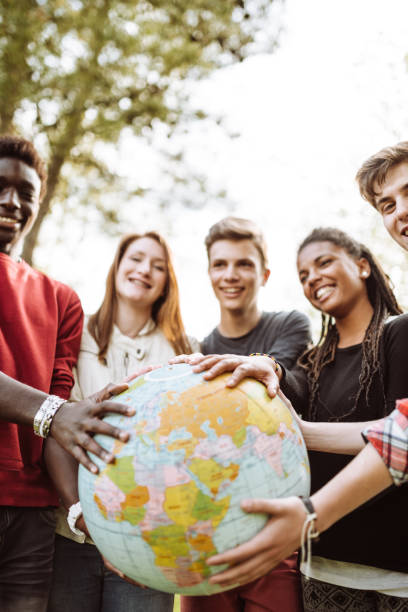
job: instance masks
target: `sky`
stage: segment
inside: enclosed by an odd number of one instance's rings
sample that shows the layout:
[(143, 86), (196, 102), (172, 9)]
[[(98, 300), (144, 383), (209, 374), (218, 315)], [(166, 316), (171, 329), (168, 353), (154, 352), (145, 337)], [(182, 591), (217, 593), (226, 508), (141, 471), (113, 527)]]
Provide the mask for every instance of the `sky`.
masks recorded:
[[(147, 195), (143, 203), (126, 202), (125, 215), (116, 237), (101, 235), (88, 226), (69, 229), (69, 245), (55, 242), (58, 232), (49, 224), (46, 230), (46, 239), (36, 255), (38, 264), (51, 275), (73, 286), (79, 294), (87, 313), (95, 311), (103, 296), (105, 278), (121, 232), (159, 230), (168, 238), (173, 252), (180, 286), (182, 311), (188, 333), (202, 339), (218, 323), (218, 307), (208, 282), (204, 238), (210, 225), (228, 214), (251, 218), (263, 228), (268, 242), (271, 276), (259, 299), (264, 310), (289, 310), (296, 308), (310, 314), (316, 333), (319, 319), (306, 302), (297, 279), (295, 263), (297, 244), (316, 226), (336, 225), (364, 242), (377, 254), (395, 284), (400, 301), (408, 308), (408, 285), (402, 268), (408, 264), (407, 258), (386, 234), (378, 214), (360, 197), (354, 178), (361, 163), (380, 148), (408, 138), (408, 35), (408, 3), (404, 0), (286, 0), (280, 44), (275, 53), (252, 56), (240, 64), (216, 71), (209, 77), (190, 86), (192, 105), (203, 109), (210, 115), (223, 117), (223, 127), (210, 120), (198, 122), (173, 145), (158, 131), (154, 140), (159, 147), (182, 146), (188, 164), (207, 178), (213, 189), (226, 189), (229, 207), (209, 201), (201, 210), (189, 209), (176, 202), (167, 210), (158, 210)], [(148, 188), (165, 180), (158, 171), (158, 160), (153, 148), (126, 133), (117, 147), (105, 147), (101, 154), (130, 185)]]

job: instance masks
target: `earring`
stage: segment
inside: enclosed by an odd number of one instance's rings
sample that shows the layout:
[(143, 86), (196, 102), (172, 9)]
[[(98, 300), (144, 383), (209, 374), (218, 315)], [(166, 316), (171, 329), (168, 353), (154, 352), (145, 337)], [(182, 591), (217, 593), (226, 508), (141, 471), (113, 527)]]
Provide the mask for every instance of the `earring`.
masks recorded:
[(367, 278), (368, 274), (368, 273), (367, 271), (363, 271), (361, 276), (363, 277), (361, 278)]

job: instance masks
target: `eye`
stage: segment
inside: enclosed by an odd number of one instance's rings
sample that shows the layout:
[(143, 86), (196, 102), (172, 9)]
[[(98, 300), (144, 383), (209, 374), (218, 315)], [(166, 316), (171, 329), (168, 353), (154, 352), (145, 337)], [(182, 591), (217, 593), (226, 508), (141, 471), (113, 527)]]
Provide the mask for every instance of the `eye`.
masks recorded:
[(332, 263), (333, 259), (331, 258), (325, 258), (321, 260), (319, 264), (321, 266), (319, 267), (324, 267)]
[(224, 262), (218, 261), (216, 261), (211, 264), (212, 269), (213, 268), (220, 268), (224, 266)]
[(389, 202), (384, 202), (380, 207), (380, 212), (383, 214), (387, 214), (392, 213), (395, 207), (395, 202), (391, 201), (387, 201)]
[(33, 200), (33, 193), (29, 191), (21, 191), (19, 194), (21, 198), (29, 202), (32, 202)]
[(155, 264), (154, 267), (155, 269), (159, 271), (164, 272), (166, 271), (166, 269), (163, 265), (159, 264)]

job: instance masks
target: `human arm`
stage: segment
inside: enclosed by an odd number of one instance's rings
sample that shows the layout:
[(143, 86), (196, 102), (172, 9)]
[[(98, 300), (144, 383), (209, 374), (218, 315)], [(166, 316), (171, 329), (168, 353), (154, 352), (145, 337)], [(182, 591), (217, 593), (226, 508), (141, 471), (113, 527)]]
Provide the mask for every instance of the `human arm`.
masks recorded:
[[(94, 434), (104, 434), (125, 441), (129, 438), (127, 433), (101, 420), (107, 414), (112, 412), (128, 416), (134, 414), (134, 410), (123, 404), (111, 401), (97, 401), (94, 397), (78, 402), (65, 402), (58, 410), (53, 419), (49, 435), (54, 438), (71, 454), (88, 469), (97, 473), (97, 468), (86, 455), (85, 451), (91, 452), (102, 459), (106, 456), (106, 451), (92, 439)], [(0, 372), (0, 384), (1, 388), (0, 401), (0, 419), (7, 421), (32, 426), (34, 418), (40, 407), (49, 396), (45, 393), (19, 382)]]
[(204, 380), (210, 380), (226, 372), (233, 372), (226, 382), (227, 387), (234, 387), (242, 380), (247, 377), (254, 377), (265, 385), (270, 396), (274, 398), (279, 388), (279, 370), (276, 369), (276, 362), (268, 356), (215, 355), (202, 355), (197, 353), (190, 355), (183, 355), (173, 358), (169, 363), (188, 363), (193, 366), (193, 372), (205, 372), (203, 376)]
[(397, 401), (397, 407), (387, 418), (366, 428), (363, 433), (364, 437), (368, 440), (379, 454), (387, 467), (395, 484), (398, 485), (408, 481), (408, 399)]
[[(265, 500), (244, 500), (241, 507), (248, 512), (260, 512), (269, 514), (270, 518), (265, 526), (256, 536), (246, 543), (236, 548), (211, 558), (206, 562), (212, 566), (229, 563), (230, 568), (210, 578), (210, 582), (224, 587), (250, 582), (266, 574), (301, 545), (302, 530), (306, 519), (306, 513), (303, 503), (297, 496), (283, 499)], [(369, 443), (342, 471), (311, 497), (316, 513), (315, 529), (319, 532), (325, 531), (338, 520), (391, 485), (392, 481), (390, 474), (377, 452)]]

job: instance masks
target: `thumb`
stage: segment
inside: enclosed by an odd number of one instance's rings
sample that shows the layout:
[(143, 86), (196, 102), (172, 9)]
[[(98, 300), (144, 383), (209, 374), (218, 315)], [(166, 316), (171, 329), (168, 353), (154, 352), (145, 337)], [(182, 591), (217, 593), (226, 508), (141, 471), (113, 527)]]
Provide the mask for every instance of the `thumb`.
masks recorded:
[(267, 388), (267, 392), (270, 398), (273, 399), (276, 395), (278, 390), (278, 386), (276, 382), (274, 381), (269, 381), (266, 388)]

